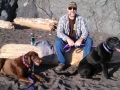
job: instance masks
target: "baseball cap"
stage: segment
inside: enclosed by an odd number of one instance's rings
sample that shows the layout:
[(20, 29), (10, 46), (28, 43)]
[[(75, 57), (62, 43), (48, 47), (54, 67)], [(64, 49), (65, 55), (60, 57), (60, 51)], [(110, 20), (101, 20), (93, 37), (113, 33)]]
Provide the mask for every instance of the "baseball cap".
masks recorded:
[(77, 9), (77, 4), (75, 2), (71, 1), (70, 3), (69, 1), (68, 7), (76, 7)]

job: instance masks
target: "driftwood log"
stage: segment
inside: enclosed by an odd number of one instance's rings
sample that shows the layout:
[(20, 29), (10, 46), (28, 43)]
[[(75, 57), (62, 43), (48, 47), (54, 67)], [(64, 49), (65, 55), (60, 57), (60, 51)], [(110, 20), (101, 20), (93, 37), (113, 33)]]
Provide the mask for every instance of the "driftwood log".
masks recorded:
[(57, 28), (58, 22), (58, 21), (50, 19), (34, 18), (29, 18), (17, 17), (19, 18), (15, 18), (14, 21), (15, 24), (28, 27), (31, 28), (33, 28), (43, 30), (53, 31)]
[(1, 20), (0, 21), (0, 28), (7, 29), (15, 30), (14, 29), (14, 24), (13, 26), (12, 22)]
[[(42, 57), (42, 54), (40, 50), (35, 46), (27, 44), (7, 44), (3, 46), (2, 46), (0, 50), (0, 58), (15, 58), (25, 54), (30, 51), (34, 51), (38, 53), (39, 57), (43, 58)], [(65, 57), (67, 61), (67, 64), (75, 65), (79, 65), (78, 64), (82, 58), (83, 52), (83, 50), (81, 49), (77, 50), (79, 49), (72, 48), (70, 51), (65, 53)], [(58, 64), (57, 57), (55, 53), (55, 56), (53, 60), (51, 60), (43, 59), (43, 62), (41, 63), (46, 64), (54, 64), (54, 65)]]

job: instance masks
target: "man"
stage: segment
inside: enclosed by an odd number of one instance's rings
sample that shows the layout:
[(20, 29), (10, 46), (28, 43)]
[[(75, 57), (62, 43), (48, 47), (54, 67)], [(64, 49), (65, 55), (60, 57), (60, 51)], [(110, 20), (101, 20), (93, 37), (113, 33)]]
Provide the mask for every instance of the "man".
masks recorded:
[(77, 47), (84, 43), (85, 44), (87, 45), (84, 46), (84, 50), (83, 57), (84, 57), (88, 54), (90, 53), (92, 44), (93, 44), (92, 38), (88, 37), (88, 29), (85, 21), (80, 15), (76, 14), (77, 10), (77, 5), (76, 3), (72, 1), (72, 2), (69, 3), (67, 8), (68, 14), (65, 15), (60, 18), (59, 23), (57, 29), (57, 35), (58, 37), (55, 42), (55, 46), (58, 60), (59, 64), (55, 69), (56, 71), (60, 71), (64, 68), (66, 61), (66, 60), (64, 56), (64, 51), (63, 49), (66, 44), (69, 44), (69, 46), (73, 46)]

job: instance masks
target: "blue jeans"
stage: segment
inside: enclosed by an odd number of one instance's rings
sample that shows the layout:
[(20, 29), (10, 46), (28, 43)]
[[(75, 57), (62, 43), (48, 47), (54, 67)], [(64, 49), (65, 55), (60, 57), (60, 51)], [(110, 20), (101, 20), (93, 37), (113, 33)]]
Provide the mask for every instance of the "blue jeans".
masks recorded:
[[(63, 49), (64, 47), (67, 43), (62, 40), (61, 38), (57, 38), (55, 41), (56, 55), (57, 53), (58, 62), (61, 63), (65, 64), (66, 60), (64, 56), (64, 52), (65, 53)], [(84, 52), (83, 53), (83, 58), (91, 52), (92, 48), (93, 42), (92, 38), (89, 37), (82, 43), (86, 45), (83, 47)], [(77, 41), (75, 39), (72, 41)]]

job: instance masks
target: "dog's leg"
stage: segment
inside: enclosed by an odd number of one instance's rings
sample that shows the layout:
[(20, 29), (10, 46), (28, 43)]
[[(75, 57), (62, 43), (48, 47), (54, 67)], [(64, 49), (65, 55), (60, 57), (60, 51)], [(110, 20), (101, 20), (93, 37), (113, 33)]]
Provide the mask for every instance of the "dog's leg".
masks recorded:
[(108, 79), (111, 77), (108, 75), (108, 69), (107, 65), (109, 64), (106, 63), (101, 63), (102, 68), (104, 76)]
[(91, 78), (93, 74), (93, 71), (94, 69), (92, 65), (88, 63), (80, 63), (78, 67), (78, 73), (79, 73), (81, 78)]
[(37, 78), (39, 80), (44, 82), (45, 80), (45, 79), (36, 74), (33, 74), (33, 76)]
[(108, 63), (106, 63), (105, 66), (105, 71), (106, 71), (108, 76), (110, 77), (108, 73)]
[(23, 82), (32, 83), (28, 78), (21, 77), (21, 78), (18, 79), (18, 80)]

